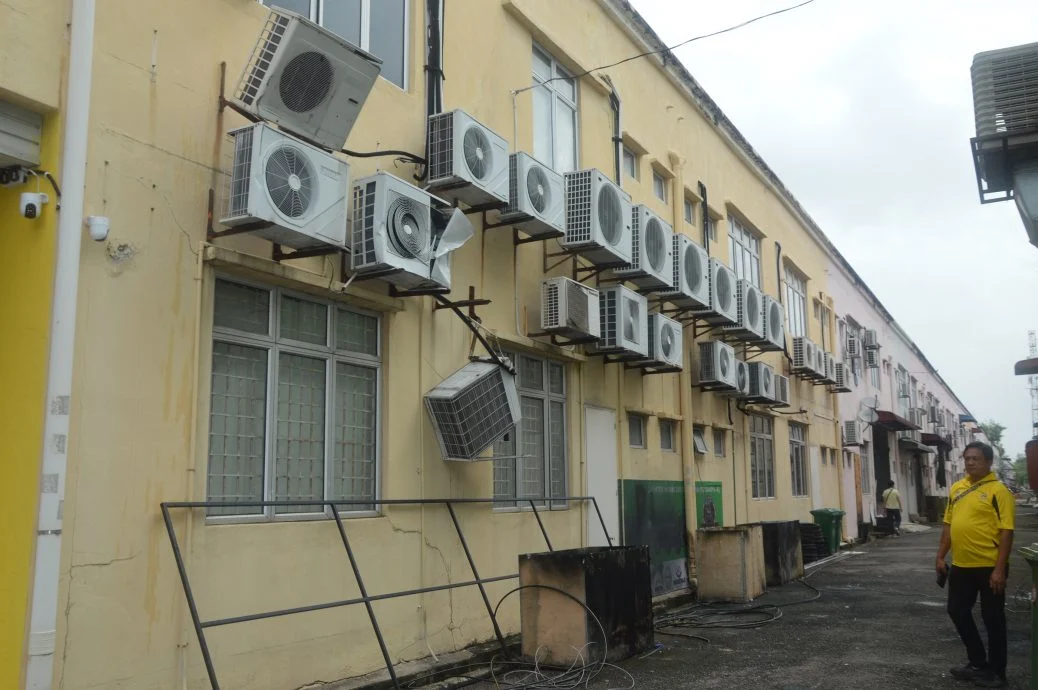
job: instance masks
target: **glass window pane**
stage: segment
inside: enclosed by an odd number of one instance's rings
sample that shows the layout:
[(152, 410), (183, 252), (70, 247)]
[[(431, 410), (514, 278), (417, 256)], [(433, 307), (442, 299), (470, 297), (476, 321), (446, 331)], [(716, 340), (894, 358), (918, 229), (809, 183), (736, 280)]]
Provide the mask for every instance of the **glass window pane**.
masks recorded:
[(379, 330), (379, 320), (375, 317), (339, 308), (337, 316), (336, 336), (335, 345), (336, 349), (374, 356), (378, 356)]
[(645, 447), (644, 430), (644, 420), (641, 416), (633, 414), (628, 414), (629, 434), (629, 444), (633, 447)]
[(328, 309), (327, 305), (287, 296), (282, 296), (280, 304), (280, 337), (318, 345), (327, 345)]
[(637, 159), (633, 152), (626, 148), (623, 148), (623, 159), (624, 169), (628, 177), (633, 179), (637, 179)]
[(543, 370), (544, 366), (543, 361), (525, 356), (520, 357), (519, 376), (519, 385), (523, 388), (540, 391), (544, 389), (544, 374)]
[(534, 397), (524, 396), (521, 399), (522, 418), (520, 425), (519, 443), (520, 457), (517, 462), (520, 484), (518, 497), (523, 498), (543, 497), (545, 493), (545, 449), (544, 404), (542, 400)]
[(307, 18), (312, 18), (311, 13), (311, 4), (310, 0), (263, 0), (263, 4), (284, 9), (295, 12)]
[(324, 0), (321, 25), (357, 46), (361, 46), (361, 0)]
[(722, 429), (714, 429), (713, 433), (714, 447), (714, 455), (720, 457), (725, 457), (725, 452), (726, 432)]
[[(278, 373), (275, 451), (275, 500), (324, 499), (326, 381), (326, 360), (281, 353), (278, 364)], [(320, 506), (277, 507), (276, 513), (319, 512)]]
[[(493, 462), (493, 486), (495, 498), (514, 498), (516, 494), (516, 440), (518, 429), (514, 429), (503, 439), (494, 445), (493, 452), (495, 458)], [(515, 507), (514, 503), (503, 502), (495, 504), (495, 507)]]
[[(267, 350), (222, 342), (214, 342), (211, 382), (211, 396), (207, 498), (212, 501), (263, 501), (266, 417)], [(262, 508), (214, 508), (209, 510), (209, 515), (237, 515), (262, 513)]]
[(557, 170), (555, 163), (553, 146), (552, 111), (552, 95), (546, 87), (540, 87), (533, 90), (534, 140), (534, 157)]
[(534, 76), (540, 81), (545, 81), (551, 78), (552, 72), (551, 61), (548, 56), (534, 47), (533, 52), (532, 71)]
[(694, 209), (693, 202), (688, 199), (684, 199), (684, 218), (686, 223), (693, 224), (694, 222)]
[(404, 63), (405, 45), (405, 10), (406, 0), (378, 0), (370, 3), (369, 51), (383, 60), (381, 75), (399, 86), (403, 87), (405, 67)]
[(675, 450), (674, 435), (674, 429), (675, 423), (671, 420), (660, 420), (659, 424), (660, 434), (660, 445), (662, 450), (671, 451)]
[(214, 310), (214, 326), (265, 335), (269, 333), (269, 317), (270, 291), (227, 281), (218, 280), (215, 287)]
[(566, 448), (565, 417), (564, 404), (560, 402), (549, 402), (549, 460), (550, 494), (553, 498), (566, 496), (566, 475), (565, 454)]
[(555, 80), (553, 84), (554, 89), (564, 98), (570, 102), (575, 104), (576, 100), (576, 83), (574, 79), (570, 77), (569, 73), (561, 67), (556, 66), (555, 75)]
[[(377, 369), (345, 363), (337, 363), (336, 369), (334, 424), (334, 441), (329, 498), (338, 499), (364, 500), (374, 498), (376, 492), (377, 386)], [(374, 510), (374, 505), (350, 506), (346, 510)]]
[(565, 394), (565, 367), (559, 364), (549, 363), (549, 387), (550, 393), (557, 395)]
[(572, 108), (557, 101), (556, 113), (557, 117), (556, 140), (556, 156), (554, 168), (559, 173), (571, 172), (576, 169), (577, 156), (576, 151), (576, 112)]

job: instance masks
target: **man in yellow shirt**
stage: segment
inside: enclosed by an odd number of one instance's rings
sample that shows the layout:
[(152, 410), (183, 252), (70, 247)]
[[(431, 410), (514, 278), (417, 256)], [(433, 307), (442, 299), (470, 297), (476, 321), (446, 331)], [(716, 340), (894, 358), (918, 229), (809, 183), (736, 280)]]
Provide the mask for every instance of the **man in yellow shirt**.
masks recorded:
[[(948, 575), (948, 612), (968, 653), (968, 664), (950, 670), (954, 678), (961, 680), (973, 680), (979, 687), (1006, 688), (1007, 639), (1005, 611), (1005, 590), (1009, 556), (1012, 548), (1015, 510), (1015, 498), (991, 471), (994, 458), (992, 448), (979, 441), (967, 445), (963, 455), (968, 476), (951, 486), (936, 564), (938, 576)], [(981, 602), (981, 613), (988, 635), (987, 653), (971, 612), (979, 594)], [(952, 556), (950, 573), (945, 559), (950, 549)]]
[(895, 487), (895, 483), (891, 480), (887, 488), (882, 495), (886, 512), (892, 519), (892, 525), (895, 535), (900, 536), (900, 529), (902, 518), (902, 507), (900, 495), (898, 491)]

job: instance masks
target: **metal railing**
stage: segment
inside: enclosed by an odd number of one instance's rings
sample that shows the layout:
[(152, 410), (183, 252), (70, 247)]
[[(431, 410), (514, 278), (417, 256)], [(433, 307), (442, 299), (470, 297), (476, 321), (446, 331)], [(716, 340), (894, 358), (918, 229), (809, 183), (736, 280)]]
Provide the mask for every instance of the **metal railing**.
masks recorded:
[[(373, 602), (465, 587), (477, 586), (487, 610), (497, 639), (504, 651), (506, 644), (485, 588), (485, 584), (518, 578), (518, 573), (481, 579), (476, 564), (453, 506), (471, 504), (506, 504), (513, 506), (528, 504), (533, 513), (549, 551), (554, 550), (537, 505), (537, 501), (546, 501), (549, 513), (561, 509), (552, 507), (553, 502), (591, 501), (608, 544), (613, 544), (595, 497), (586, 496), (566, 497), (519, 499), (471, 498), (441, 499), (388, 499), (332, 501), (305, 500), (236, 502), (232, 501), (186, 501), (161, 503), (160, 508), (211, 688), (216, 690), (220, 687), (205, 631), (210, 628), (360, 604), (364, 604), (387, 670), (395, 688), (401, 687), (373, 607)], [(296, 507), (323, 506), (329, 519), (334, 520), (360, 593), (359, 597), (315, 604), (208, 620), (201, 619), (171, 515), (171, 510), (187, 509)], [(355, 506), (419, 505), (441, 505), (446, 507), (469, 565), (473, 580), (373, 595), (368, 594), (339, 507)]]

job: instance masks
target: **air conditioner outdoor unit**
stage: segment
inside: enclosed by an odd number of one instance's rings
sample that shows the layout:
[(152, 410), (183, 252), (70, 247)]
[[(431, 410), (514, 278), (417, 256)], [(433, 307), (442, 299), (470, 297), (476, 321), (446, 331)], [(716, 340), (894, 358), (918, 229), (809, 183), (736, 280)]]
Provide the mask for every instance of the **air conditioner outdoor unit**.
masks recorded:
[(764, 337), (763, 317), (761, 291), (748, 280), (740, 278), (737, 282), (736, 295), (737, 316), (735, 326), (723, 326), (723, 331), (734, 335), (749, 342), (755, 342)]
[(781, 351), (785, 349), (786, 344), (784, 320), (784, 313), (781, 303), (768, 295), (764, 295), (762, 311), (763, 319), (763, 339), (758, 341), (758, 345), (764, 350)]
[(658, 291), (668, 291), (673, 289), (673, 228), (645, 206), (640, 204), (632, 208), (632, 259), (629, 264), (614, 271), (616, 275), (632, 282), (643, 288)]
[(836, 361), (832, 353), (824, 352), (823, 355), (823, 364), (824, 374), (822, 378), (824, 382), (832, 384), (836, 383)]
[(709, 257), (705, 250), (684, 234), (674, 233), (672, 243), (672, 262), (673, 272), (672, 281), (674, 291), (660, 293), (660, 297), (681, 308), (710, 308), (710, 270)]
[(736, 391), (738, 387), (738, 373), (734, 348), (720, 340), (712, 340), (699, 343), (699, 384), (706, 390), (719, 390)]
[(861, 423), (857, 420), (843, 421), (843, 446), (860, 446), (863, 442), (863, 431)]
[(710, 289), (710, 308), (701, 310), (693, 310), (697, 318), (707, 323), (715, 325), (731, 325), (736, 324), (738, 319), (737, 288), (737, 280), (734, 272), (717, 258), (711, 258), (709, 263), (710, 269), (709, 281)]
[(233, 97), (237, 105), (258, 119), (273, 122), (282, 128), (324, 147), (337, 150), (342, 148), (380, 72), (382, 61), (328, 30), (295, 13), (275, 8), (269, 14)]
[(660, 367), (672, 367), (683, 368), (683, 329), (682, 324), (661, 314), (650, 314), (648, 318), (648, 357), (647, 362)]
[(600, 317), (600, 298), (597, 290), (565, 277), (546, 279), (542, 284), (542, 305), (540, 322), (542, 331), (572, 339), (601, 338)]
[(435, 229), (429, 194), (392, 175), (381, 172), (356, 181), (353, 192), (351, 232), (351, 267), (355, 274), (370, 277), (378, 277), (403, 289), (450, 288), (450, 265), (452, 250), (463, 244), (467, 236), (457, 241), (445, 235), (451, 231), (450, 225), (442, 234)]
[(428, 127), (428, 189), (442, 197), (463, 202), (469, 206), (504, 205), (509, 201), (509, 155), (507, 142), (499, 135), (462, 110), (455, 110), (430, 116)]
[(864, 347), (867, 349), (876, 349), (880, 348), (877, 331), (869, 329), (864, 332)]
[(531, 237), (543, 238), (562, 237), (565, 233), (565, 189), (563, 176), (524, 152), (516, 152), (509, 157), (509, 204), (500, 214), (499, 221), (515, 227)]
[(793, 355), (792, 372), (806, 379), (812, 380), (817, 378), (816, 366), (817, 352), (818, 350), (816, 345), (806, 337), (797, 336), (793, 338)]
[(749, 387), (748, 398), (755, 402), (768, 403), (775, 402), (776, 398), (774, 369), (766, 363), (760, 362), (750, 362), (748, 366), (749, 370)]
[(519, 399), (514, 376), (497, 363), (471, 362), (447, 378), (425, 396), (425, 403), (434, 427), (442, 455), (446, 459), (461, 460), (492, 459), (488, 457), (480, 458), (481, 453), (512, 431), (521, 418)]
[(748, 364), (744, 361), (736, 358), (735, 363), (735, 387), (733, 390), (721, 391), (719, 395), (731, 397), (744, 398), (749, 397), (750, 391), (750, 373)]
[(835, 391), (843, 393), (852, 392), (854, 385), (853, 373), (850, 367), (846, 363), (840, 362), (834, 363), (835, 371), (834, 379), (835, 387)]
[(880, 358), (878, 350), (874, 349), (867, 349), (865, 352), (865, 359), (866, 367), (872, 369), (878, 369), (880, 366)]
[(559, 242), (563, 247), (584, 257), (597, 266), (607, 266), (620, 267), (631, 262), (633, 250), (631, 226), (632, 213), (630, 196), (597, 169), (588, 169), (565, 174), (566, 224), (565, 238)]
[(615, 354), (643, 359), (648, 356), (648, 303), (645, 297), (626, 287), (617, 285), (600, 290), (600, 309), (601, 339), (590, 349), (601, 354)]
[(285, 134), (266, 124), (260, 123), (232, 131), (234, 155), (229, 184), (227, 214), (219, 223), (232, 227), (248, 224), (261, 224), (253, 234), (296, 250), (328, 245), (344, 248), (346, 243), (347, 205), (349, 190), (349, 166), (345, 161)]
[(846, 348), (847, 357), (857, 357), (861, 355), (861, 343), (858, 336), (854, 333), (848, 333)]
[(775, 375), (775, 396), (776, 406), (783, 407), (790, 407), (790, 385), (789, 378), (783, 375)]

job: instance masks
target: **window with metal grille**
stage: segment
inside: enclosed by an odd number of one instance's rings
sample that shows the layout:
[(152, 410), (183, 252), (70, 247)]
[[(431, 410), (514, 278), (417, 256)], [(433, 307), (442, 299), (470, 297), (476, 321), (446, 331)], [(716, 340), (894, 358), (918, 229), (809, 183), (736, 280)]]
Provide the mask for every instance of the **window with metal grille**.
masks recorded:
[(760, 239), (735, 218), (729, 218), (729, 252), (731, 266), (738, 278), (749, 280), (757, 289), (761, 287), (760, 253), (761, 247)]
[(677, 424), (676, 420), (663, 419), (659, 419), (660, 443), (661, 450), (665, 451), (676, 452), (677, 450), (676, 440), (677, 434), (676, 430)]
[[(807, 431), (804, 425), (790, 422), (789, 427), (790, 461), (792, 480), (792, 495), (796, 497), (806, 496), (808, 492), (808, 484), (805, 457), (805, 444)], [(825, 449), (823, 448), (823, 458), (825, 457)]]
[[(377, 316), (279, 289), (220, 279), (215, 286), (207, 491), (209, 501), (313, 500), (368, 500), (377, 497), (379, 440), (380, 320)], [(320, 505), (261, 509), (252, 507), (211, 509), (210, 516), (266, 516), (322, 512)], [(352, 506), (355, 511), (374, 510), (374, 506)]]
[(373, 54), (382, 60), (381, 76), (402, 88), (406, 88), (408, 50), (409, 0), (260, 0), (264, 4), (295, 12), (319, 24), (357, 46)]
[(774, 456), (773, 439), (773, 423), (771, 418), (759, 415), (748, 415), (750, 427), (750, 454), (752, 497), (756, 499), (775, 498)]
[(560, 174), (577, 170), (577, 144), (578, 138), (577, 115), (577, 81), (548, 53), (534, 45), (533, 52), (533, 68), (534, 148), (534, 157), (550, 166)]
[(807, 292), (806, 279), (788, 264), (785, 268), (787, 322), (787, 330), (792, 337), (803, 337), (807, 335), (806, 324), (806, 296)]
[[(507, 353), (517, 367), (517, 383), (522, 417), (515, 431), (494, 445), (493, 476), (493, 490), (495, 499), (537, 499), (537, 505), (545, 505), (547, 500), (567, 496), (567, 449), (568, 429), (566, 421), (566, 367), (560, 363), (515, 353)], [(523, 504), (497, 503), (497, 507), (527, 507)], [(565, 502), (552, 501), (556, 504), (566, 505)]]

